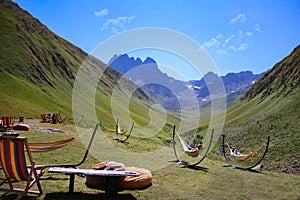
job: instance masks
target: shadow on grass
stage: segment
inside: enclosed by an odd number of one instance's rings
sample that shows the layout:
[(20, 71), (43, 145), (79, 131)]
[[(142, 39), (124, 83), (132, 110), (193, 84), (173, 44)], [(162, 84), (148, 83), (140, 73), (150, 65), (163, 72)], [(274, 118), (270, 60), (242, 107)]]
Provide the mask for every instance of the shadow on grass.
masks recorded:
[[(58, 193), (49, 193), (45, 196), (45, 200), (54, 200), (58, 199), (71, 200), (80, 199), (99, 200), (103, 199), (104, 200), (110, 199), (103, 193), (76, 193), (78, 192), (72, 193), (64, 193), (60, 192)], [(119, 195), (115, 198), (112, 199), (129, 200), (136, 200), (136, 198), (130, 194), (117, 194)]]
[[(0, 197), (1, 200), (14, 200), (18, 198), (18, 194), (6, 193), (5, 194), (1, 194)], [(39, 199), (37, 197), (29, 196), (24, 196), (20, 199), (23, 200), (35, 200)]]
[(223, 167), (232, 169), (236, 169), (240, 170), (247, 171), (255, 173), (260, 173), (262, 172), (254, 169), (249, 168), (245, 168), (229, 165), (224, 165)]
[(182, 168), (186, 168), (194, 170), (200, 170), (206, 172), (210, 171), (209, 170), (208, 168), (199, 166), (189, 165), (184, 165), (186, 166), (182, 166)]
[(167, 162), (174, 162), (178, 164), (178, 165), (182, 165), (181, 168), (186, 168), (196, 170), (200, 170), (206, 172), (210, 171), (209, 170), (208, 168), (204, 167), (203, 167), (196, 165), (189, 164), (189, 163), (185, 161), (175, 160), (171, 160)]
[(109, 198), (108, 196), (103, 193), (50, 193), (46, 194), (44, 199), (47, 200), (55, 200), (59, 199), (70, 200), (111, 200), (137, 200), (133, 195), (129, 194), (119, 194), (115, 197)]
[[(59, 192), (57, 193), (49, 193), (45, 194), (44, 199), (43, 197), (29, 196), (24, 196), (20, 199), (23, 200), (38, 200), (42, 199), (47, 200), (61, 200), (59, 199), (68, 200), (137, 200), (133, 195), (129, 194), (119, 194), (115, 197), (109, 197), (103, 193), (67, 193)], [(9, 194), (4, 194), (0, 195), (0, 199), (3, 200), (15, 200), (18, 196), (18, 194), (15, 194), (11, 193)]]

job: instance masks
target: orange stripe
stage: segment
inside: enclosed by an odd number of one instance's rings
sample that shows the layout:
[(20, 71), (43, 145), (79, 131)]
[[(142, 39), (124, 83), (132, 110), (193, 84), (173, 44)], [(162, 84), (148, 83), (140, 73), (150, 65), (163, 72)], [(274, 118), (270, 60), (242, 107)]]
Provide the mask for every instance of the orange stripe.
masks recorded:
[(27, 171), (26, 163), (26, 159), (24, 156), (23, 142), (19, 142), (3, 141), (1, 139), (0, 144), (0, 154), (3, 171), (6, 175), (6, 176), (14, 179), (18, 181), (24, 180), (28, 180), (30, 178)]
[(6, 175), (7, 174), (8, 174), (7, 162), (6, 164), (5, 159), (5, 145), (4, 141), (1, 141), (1, 153), (0, 151), (1, 155), (1, 161), (2, 167)]
[(19, 181), (20, 179), (17, 172), (15, 162), (15, 151), (14, 153), (15, 144), (13, 142), (9, 142), (9, 152), (10, 166), (12, 174), (11, 174), (15, 180)]
[(15, 147), (17, 144), (18, 143), (13, 144), (15, 143), (9, 142), (10, 146), (9, 147), (10, 155), (10, 159), (12, 174), (15, 180), (20, 180), (19, 176), (18, 175), (18, 171), (17, 173), (15, 162), (16, 164), (15, 157)]

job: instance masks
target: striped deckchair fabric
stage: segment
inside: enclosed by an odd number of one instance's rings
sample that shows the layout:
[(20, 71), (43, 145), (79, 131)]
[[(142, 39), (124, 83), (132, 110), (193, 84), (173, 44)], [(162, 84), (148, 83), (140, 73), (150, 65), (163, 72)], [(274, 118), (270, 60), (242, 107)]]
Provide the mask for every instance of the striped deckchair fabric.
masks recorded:
[(8, 116), (3, 117), (1, 118), (2, 120), (2, 122), (0, 126), (1, 126), (1, 129), (6, 130), (12, 129), (13, 121), (12, 117)]
[[(41, 185), (39, 181), (39, 177), (44, 173), (44, 169), (37, 170), (34, 164), (32, 156), (30, 151), (25, 151), (25, 148), (29, 149), (26, 137), (22, 137), (18, 136), (17, 137), (11, 136), (0, 136), (0, 159), (3, 171), (6, 178), (0, 183), (0, 187), (5, 183), (8, 183), (10, 189), (3, 188), (1, 187), (0, 190), (8, 190), (11, 192), (21, 192), (20, 199), (24, 195), (28, 193), (33, 193), (42, 194), (42, 190)], [(17, 181), (27, 181), (26, 187), (22, 190), (18, 189), (14, 189), (12, 182), (12, 180)], [(33, 183), (37, 183), (38, 191), (28, 190), (35, 184)], [(25, 160), (29, 160), (30, 164), (28, 167)]]

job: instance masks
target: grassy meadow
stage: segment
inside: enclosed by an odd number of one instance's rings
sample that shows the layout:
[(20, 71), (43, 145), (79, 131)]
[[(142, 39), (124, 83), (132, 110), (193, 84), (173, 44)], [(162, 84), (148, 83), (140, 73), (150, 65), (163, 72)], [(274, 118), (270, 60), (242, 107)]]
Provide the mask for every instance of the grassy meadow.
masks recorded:
[[(228, 168), (223, 159), (214, 159), (212, 155), (203, 161), (197, 169), (181, 168), (181, 166), (174, 163), (170, 163), (158, 170), (152, 171), (153, 179), (153, 183), (151, 187), (145, 190), (127, 191), (121, 191), (117, 199), (162, 199), (166, 200), (181, 199), (250, 199), (300, 199), (300, 179), (298, 175), (293, 175), (285, 173), (277, 173), (264, 170), (259, 173)], [(58, 124), (40, 123), (38, 119), (26, 119), (26, 123), (30, 125), (30, 131), (26, 132), (20, 132), (21, 135), (27, 136), (30, 142), (53, 141), (74, 137), (79, 139), (67, 146), (57, 150), (49, 152), (33, 154), (36, 164), (63, 163), (74, 163), (80, 161), (85, 151), (83, 144), (79, 138), (74, 125), (69, 123), (63, 124)], [(85, 184), (85, 179), (77, 176), (75, 179), (75, 186), (73, 195), (68, 193), (68, 176), (60, 174), (48, 173), (47, 171), (42, 177), (41, 182), (44, 194), (37, 198), (32, 194), (22, 199), (107, 199), (103, 191), (88, 188)], [(139, 151), (140, 146), (134, 143), (138, 143), (138, 138), (129, 138), (128, 143), (124, 144), (114, 144), (123, 146), (124, 149), (129, 148), (133, 151)], [(98, 160), (89, 154), (88, 158), (79, 168), (90, 168), (94, 164), (104, 160)], [(39, 128), (52, 128), (64, 131), (60, 133), (48, 133), (36, 131)], [(154, 145), (154, 150), (158, 144), (150, 140), (144, 140), (145, 145)], [(2, 199), (13, 199), (16, 197), (13, 193), (0, 197)]]

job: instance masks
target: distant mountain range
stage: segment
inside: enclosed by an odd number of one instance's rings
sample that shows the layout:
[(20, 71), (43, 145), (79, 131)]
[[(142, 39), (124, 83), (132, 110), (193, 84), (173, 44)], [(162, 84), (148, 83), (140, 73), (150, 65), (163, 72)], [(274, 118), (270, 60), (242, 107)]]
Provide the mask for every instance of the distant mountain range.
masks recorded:
[(250, 71), (244, 71), (237, 73), (229, 73), (226, 75), (220, 77), (212, 72), (205, 74), (201, 80), (193, 80), (186, 82), (177, 80), (160, 71), (156, 61), (148, 56), (143, 62), (140, 58), (129, 57), (126, 53), (119, 55), (114, 55), (112, 59), (109, 61), (108, 65), (125, 75), (138, 85), (143, 87), (143, 89), (148, 96), (152, 97), (154, 101), (160, 103), (167, 109), (179, 109), (179, 104), (176, 99), (176, 96), (182, 96), (183, 91), (189, 89), (194, 91), (200, 103), (209, 102), (210, 98), (209, 86), (220, 79), (223, 80), (225, 92), (228, 97), (227, 105), (232, 105), (242, 97), (258, 79), (262, 77), (263, 73), (259, 74), (254, 74)]

